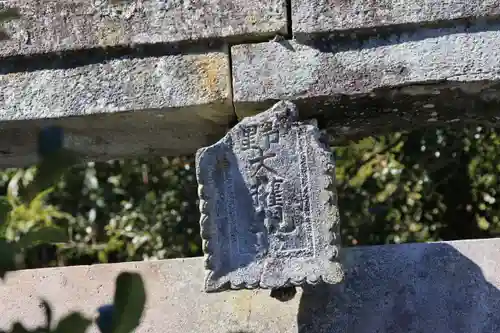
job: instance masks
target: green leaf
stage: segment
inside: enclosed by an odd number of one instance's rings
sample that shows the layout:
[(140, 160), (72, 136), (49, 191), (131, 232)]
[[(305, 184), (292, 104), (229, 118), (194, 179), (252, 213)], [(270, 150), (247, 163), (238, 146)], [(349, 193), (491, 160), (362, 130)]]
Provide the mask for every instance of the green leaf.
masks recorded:
[(107, 251), (99, 251), (97, 255), (98, 255), (99, 262), (102, 263), (107, 263), (108, 261), (108, 256), (106, 252)]
[(141, 276), (137, 273), (127, 272), (123, 272), (117, 277), (116, 284), (116, 288), (114, 298), (114, 303), (115, 311), (113, 317), (113, 328), (112, 333), (130, 333), (140, 324), (146, 301), (146, 294), (144, 284)]
[(18, 204), (19, 184), (23, 176), (23, 170), (18, 170), (15, 174), (10, 180), (7, 187), (7, 198), (11, 206), (15, 206)]
[(74, 312), (61, 319), (53, 333), (85, 333), (89, 327), (92, 323), (92, 320), (86, 318), (79, 313)]
[(54, 227), (43, 227), (32, 230), (21, 236), (18, 242), (16, 242), (16, 246), (21, 249), (27, 248), (43, 243), (43, 244), (62, 243), (67, 242), (69, 238), (67, 234), (66, 230), (58, 227)]
[(8, 242), (4, 239), (0, 239), (0, 278), (4, 277), (6, 272), (11, 271), (16, 269), (15, 259), (16, 253), (16, 249), (13, 244)]
[(44, 190), (36, 194), (36, 195), (31, 201), (29, 204), (30, 209), (37, 211), (41, 210), (44, 206), (47, 198), (49, 194), (53, 192), (53, 188), (48, 188)]
[(61, 149), (40, 159), (36, 166), (36, 172), (32, 181), (24, 190), (22, 196), (22, 201), (30, 203), (40, 192), (44, 192), (54, 186), (61, 178), (64, 175), (75, 165), (81, 161), (80, 155), (76, 152), (65, 149)]
[(51, 309), (49, 304), (48, 303), (45, 299), (42, 299), (41, 302), (42, 308), (43, 306), (45, 316), (46, 324), (45, 329), (46, 327), (47, 332), (50, 332), (50, 330), (52, 323), (52, 309)]

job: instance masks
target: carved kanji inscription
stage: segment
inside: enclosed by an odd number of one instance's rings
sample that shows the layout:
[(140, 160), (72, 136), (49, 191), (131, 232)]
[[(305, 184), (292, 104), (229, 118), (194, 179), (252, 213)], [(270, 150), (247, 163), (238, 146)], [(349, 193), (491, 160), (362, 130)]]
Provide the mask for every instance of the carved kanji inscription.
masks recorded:
[(313, 284), (320, 282), (337, 283), (343, 279), (343, 272), (338, 260), (339, 237), (338, 232), (339, 221), (334, 188), (334, 161), (329, 148), (324, 145), (321, 134), (314, 121), (306, 122), (299, 121), (297, 108), (292, 102), (279, 102), (265, 112), (244, 119), (227, 133), (225, 137), (213, 145), (199, 150), (196, 157), (197, 178), (199, 185), (200, 206), (201, 216), (200, 220), (206, 268), (205, 291), (210, 292), (246, 288), (275, 288), (294, 285)]

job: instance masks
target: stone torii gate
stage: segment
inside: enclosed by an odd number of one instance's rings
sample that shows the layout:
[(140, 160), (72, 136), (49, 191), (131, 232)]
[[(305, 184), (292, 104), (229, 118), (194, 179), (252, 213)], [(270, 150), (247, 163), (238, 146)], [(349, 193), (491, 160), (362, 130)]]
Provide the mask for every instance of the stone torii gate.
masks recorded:
[[(322, 170), (331, 169), (326, 147), (373, 134), (422, 126), (462, 122), (497, 124), (500, 116), (500, 2), (496, 0), (383, 0), (379, 1), (347, 0), (225, 0), (181, 1), (151, 0), (110, 1), (6, 0), (1, 5), (19, 9), (22, 17), (4, 22), (0, 53), (0, 167), (26, 166), (36, 162), (36, 135), (40, 128), (55, 124), (66, 129), (68, 145), (84, 152), (90, 161), (149, 155), (171, 156), (198, 153), (198, 166), (204, 238), (220, 248), (219, 255), (205, 262), (205, 268), (220, 275), (204, 284), (208, 291), (222, 291), (218, 283), (229, 277), (233, 286), (280, 288), (294, 273), (298, 285), (323, 279), (331, 285), (305, 286), (300, 298), (282, 305), (259, 291), (207, 294), (201, 293), (203, 262), (197, 259), (135, 264), (101, 265), (88, 268), (18, 272), (18, 280), (10, 280), (0, 302), (1, 325), (16, 316), (17, 304), (36, 304), (17, 294), (43, 294), (54, 303), (89, 311), (102, 296), (81, 291), (63, 292), (81, 284), (93, 287), (91, 280), (107, 278), (132, 265), (143, 273), (154, 292), (142, 330), (146, 332), (191, 332), (242, 329), (254, 332), (420, 332), (431, 329), (438, 332), (496, 332), (500, 327), (500, 305), (498, 267), (499, 240), (355, 248), (338, 255), (338, 238), (316, 240), (320, 254), (311, 263), (305, 253), (281, 257), (273, 255), (307, 241), (307, 232), (287, 238), (282, 234), (294, 232), (294, 226), (306, 224), (306, 210), (319, 234), (334, 234), (338, 223), (333, 188), (316, 190), (332, 181)], [(255, 135), (268, 148), (277, 143), (265, 133), (274, 131), (287, 136), (288, 149), (269, 151), (281, 161), (276, 166), (296, 165), (289, 182), (279, 175), (264, 179), (250, 165), (265, 158), (232, 149), (241, 143), (264, 155), (263, 146), (252, 146), (252, 121), (257, 125)], [(303, 164), (301, 156), (312, 157), (308, 184), (317, 207), (300, 207), (303, 176), (296, 175)], [(243, 238), (247, 253), (224, 247), (242, 230), (225, 233), (216, 227), (230, 223), (251, 228), (252, 238)], [(230, 207), (220, 208), (213, 196), (229, 195), (231, 189), (250, 194)], [(302, 139), (317, 145), (311, 153), (297, 154)], [(47, 288), (28, 287), (49, 274)], [(202, 180), (204, 171), (212, 167), (217, 170), (208, 175), (208, 184)], [(203, 222), (208, 212), (218, 212), (210, 222)], [(228, 167), (231, 177), (242, 177), (227, 186)], [(221, 148), (220, 141), (227, 145), (222, 154), (209, 152)], [(338, 262), (344, 265), (346, 280), (341, 284), (342, 270)], [(241, 220), (244, 213), (261, 216)], [(296, 206), (284, 208), (285, 198)], [(229, 257), (232, 265), (219, 264)], [(253, 184), (264, 181), (264, 190)], [(191, 311), (206, 306), (210, 311)], [(266, 119), (276, 120), (268, 128)], [(205, 241), (207, 255), (213, 253)]]

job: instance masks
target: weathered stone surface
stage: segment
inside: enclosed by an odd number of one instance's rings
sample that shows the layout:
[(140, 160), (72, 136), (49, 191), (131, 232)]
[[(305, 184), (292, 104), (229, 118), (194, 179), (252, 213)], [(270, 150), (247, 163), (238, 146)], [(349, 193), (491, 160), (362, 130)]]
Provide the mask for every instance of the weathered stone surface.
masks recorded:
[[(136, 333), (195, 333), (199, 332), (216, 333), (267, 333), (271, 332), (286, 333), (294, 332), (298, 302), (282, 303), (268, 296), (270, 291), (262, 292), (244, 290), (237, 293), (221, 293), (205, 294), (199, 286), (204, 274), (202, 258), (193, 259), (83, 266), (52, 269), (26, 270), (8, 274), (6, 281), (1, 281), (0, 306), (0, 329), (9, 329), (14, 321), (22, 321), (29, 329), (45, 323), (43, 310), (40, 306), (41, 297), (47, 299), (54, 309), (54, 321), (71, 311), (81, 311), (88, 316), (94, 316), (98, 306), (111, 303), (113, 297), (115, 277), (122, 271), (138, 271), (144, 279), (148, 298), (144, 317)], [(98, 328), (94, 326), (87, 333), (99, 333)]]
[(418, 23), (422, 25), (450, 20), (493, 17), (500, 15), (500, 8), (498, 0), (419, 0), (415, 1), (403, 0), (390, 0), (368, 1), (364, 0), (342, 1), (314, 0), (292, 0), (292, 13), (293, 31), (298, 34), (309, 33), (319, 33), (355, 29), (365, 29), (383, 27), (401, 24), (413, 24)]
[(246, 118), (234, 127), (216, 144), (199, 150), (196, 157), (196, 168), (199, 187), (201, 218), (201, 232), (204, 243), (206, 276), (204, 289), (209, 292), (246, 288), (275, 288), (294, 285), (341, 282), (343, 276), (342, 269), (337, 260), (339, 241), (339, 221), (334, 182), (334, 162), (331, 152), (321, 141), (321, 135), (314, 123), (298, 122), (298, 110), (291, 102), (279, 102), (270, 109), (256, 116)]
[(284, 0), (258, 0), (250, 2), (242, 0), (191, 0), (187, 1), (173, 0), (133, 0), (129, 1), (85, 0), (70, 1), (50, 0), (44, 1), (8, 0), (2, 2), (7, 7), (19, 8), (22, 18), (4, 23), (4, 29), (11, 39), (7, 41), (2, 41), (1, 55), (29, 54), (98, 47), (150, 43), (167, 43), (212, 38), (271, 36), (278, 32), (286, 31), (286, 8)]
[(300, 44), (293, 41), (236, 45), (231, 48), (233, 69), (234, 95), (235, 102), (255, 102), (278, 99), (294, 99), (313, 98), (324, 96), (366, 94), (380, 88), (443, 81), (463, 81), (496, 80), (500, 77), (497, 70), (500, 63), (500, 30), (467, 32), (460, 28), (455, 29), (427, 30), (387, 40), (371, 40), (349, 50), (337, 50), (338, 44), (322, 41), (309, 45)]
[(106, 159), (118, 157), (154, 154), (170, 155), (193, 154), (200, 146), (210, 144), (222, 136), (233, 113), (230, 97), (228, 77), (229, 68), (227, 54), (222, 51), (203, 54), (195, 54), (145, 58), (119, 59), (67, 69), (51, 69), (27, 72), (17, 72), (0, 75), (0, 167), (23, 165), (34, 162), (36, 148), (35, 139), (38, 128), (50, 124), (60, 124), (73, 140), (76, 147), (93, 159)]
[(238, 116), (243, 117), (264, 109), (277, 100), (291, 100), (297, 102), (302, 115), (317, 117), (322, 127), (331, 126), (337, 135), (351, 135), (355, 132), (369, 134), (377, 128), (398, 130), (403, 127), (438, 123), (442, 121), (483, 120), (494, 123), (500, 120), (499, 105), (500, 29), (499, 25), (448, 28), (446, 29), (429, 29), (381, 40), (374, 39), (358, 44), (343, 45), (326, 39), (316, 40), (307, 45), (292, 41), (251, 44), (232, 46), (232, 56), (234, 100)]
[[(500, 239), (484, 240), (348, 248), (341, 251), (345, 258), (346, 282), (338, 285), (308, 287), (290, 302), (282, 303), (270, 297), (268, 291), (259, 290), (207, 294), (202, 292), (199, 281), (204, 277), (203, 258), (71, 267), (20, 271), (8, 274), (6, 281), (2, 281), (0, 297), (0, 329), (6, 330), (14, 321), (19, 320), (31, 327), (44, 324), (43, 310), (39, 307), (40, 297), (46, 298), (53, 306), (56, 320), (68, 311), (79, 310), (90, 316), (97, 307), (110, 301), (114, 291), (113, 282), (119, 271), (130, 270), (140, 272), (145, 281), (148, 294), (147, 309), (138, 333), (177, 333), (196, 332), (231, 333), (335, 333), (339, 332), (382, 333), (404, 332), (411, 333), (431, 332), (442, 333), (470, 332), (475, 333), (499, 332), (500, 327)], [(90, 332), (98, 333), (94, 327)]]
[(403, 332), (413, 333), (422, 332), (450, 333), (459, 332), (498, 332), (500, 328), (500, 254), (500, 239), (461, 241), (443, 243), (415, 244), (353, 248), (345, 250), (346, 283), (342, 285), (310, 287), (302, 293), (297, 320), (300, 333), (319, 332), (331, 333), (352, 332), (367, 333), (378, 332), (382, 333)]

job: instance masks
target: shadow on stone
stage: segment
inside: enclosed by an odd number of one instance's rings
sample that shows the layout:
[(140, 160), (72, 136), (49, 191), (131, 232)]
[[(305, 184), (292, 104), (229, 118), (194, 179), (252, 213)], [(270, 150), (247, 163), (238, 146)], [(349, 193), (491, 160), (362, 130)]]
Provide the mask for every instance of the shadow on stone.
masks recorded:
[(435, 38), (444, 37), (455, 34), (465, 33), (474, 34), (472, 33), (495, 31), (500, 30), (500, 26), (498, 23), (481, 20), (474, 21), (458, 19), (454, 21), (448, 21), (442, 26), (431, 26), (423, 27), (420, 25), (409, 24), (393, 25), (376, 28), (368, 28), (356, 29), (354, 34), (336, 33), (299, 34), (295, 40), (299, 44), (307, 45), (322, 52), (330, 53), (343, 52), (361, 49), (368, 49), (399, 44), (409, 42), (416, 42), (431, 38)]
[[(234, 214), (234, 219), (235, 223), (228, 228), (226, 224), (217, 225), (219, 239), (216, 245), (223, 247), (222, 252), (226, 255), (217, 259), (223, 261), (219, 264), (219, 268), (213, 272), (213, 279), (216, 280), (233, 272), (240, 268), (246, 267), (252, 263), (256, 255), (254, 246), (257, 242), (256, 237), (256, 228), (264, 229), (264, 226), (257, 226), (254, 220), (255, 210), (252, 204), (252, 197), (241, 172), (237, 169), (238, 161), (238, 157), (229, 149), (225, 149), (221, 143), (221, 148), (217, 152), (217, 157), (222, 164), (217, 166), (213, 175), (214, 184), (217, 188), (219, 193), (224, 193), (229, 197), (225, 198), (219, 197), (218, 204), (225, 205), (220, 211), (227, 209), (229, 214)], [(234, 235), (238, 235), (240, 239), (236, 240)], [(220, 219), (216, 220), (221, 224)]]
[[(360, 333), (435, 332), (439, 333), (472, 332), (490, 333), (500, 331), (500, 291), (486, 280), (480, 267), (448, 243), (431, 243), (353, 248), (346, 250), (345, 261), (346, 281), (340, 285), (305, 286), (300, 302), (298, 317), (298, 333)], [(495, 267), (489, 267), (488, 271), (494, 271)]]

